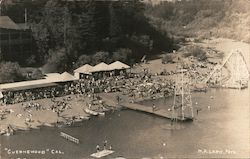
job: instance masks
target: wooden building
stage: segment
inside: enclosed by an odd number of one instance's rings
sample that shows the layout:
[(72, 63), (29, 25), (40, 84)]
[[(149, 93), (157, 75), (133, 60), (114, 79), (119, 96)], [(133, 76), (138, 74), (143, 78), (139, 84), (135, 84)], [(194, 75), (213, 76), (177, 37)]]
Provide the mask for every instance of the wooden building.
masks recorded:
[(22, 27), (22, 25), (20, 26), (12, 21), (8, 16), (0, 16), (0, 58), (6, 61), (16, 61), (20, 63), (18, 64), (25, 65), (26, 61), (26, 59), (30, 57), (30, 55), (34, 53), (35, 48), (35, 44), (33, 39), (32, 36), (31, 30), (26, 27)]

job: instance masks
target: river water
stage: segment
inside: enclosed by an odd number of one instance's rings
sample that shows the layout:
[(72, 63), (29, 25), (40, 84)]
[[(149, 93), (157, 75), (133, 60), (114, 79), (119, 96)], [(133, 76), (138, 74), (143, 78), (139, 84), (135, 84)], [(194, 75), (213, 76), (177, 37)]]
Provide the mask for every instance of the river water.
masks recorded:
[[(220, 89), (213, 89), (205, 93), (193, 93), (193, 101), (195, 108), (199, 107), (201, 110), (198, 115), (195, 113), (195, 121), (186, 123), (175, 123), (172, 127), (169, 120), (146, 114), (129, 110), (116, 111), (107, 113), (105, 117), (94, 117), (89, 120), (81, 123), (74, 127), (56, 128), (52, 128), (44, 127), (39, 130), (35, 130), (23, 132), (17, 132), (16, 135), (8, 137), (1, 136), (1, 156), (3, 159), (14, 158), (26, 158), (71, 159), (90, 158), (90, 154), (94, 152), (97, 144), (103, 145), (103, 141), (107, 140), (109, 145), (111, 144), (115, 153), (105, 158), (113, 158), (121, 156), (128, 158), (195, 158), (222, 158), (226, 157), (235, 158), (248, 158), (250, 155), (250, 104), (250, 96), (249, 89), (240, 90)], [(171, 97), (166, 99), (161, 99), (153, 101), (145, 101), (143, 104), (150, 106), (153, 104), (163, 109), (174, 101)], [(80, 139), (79, 145), (72, 143), (58, 136), (62, 131)], [(28, 150), (40, 150), (46, 154), (20, 154)], [(18, 153), (14, 150), (23, 150)]]

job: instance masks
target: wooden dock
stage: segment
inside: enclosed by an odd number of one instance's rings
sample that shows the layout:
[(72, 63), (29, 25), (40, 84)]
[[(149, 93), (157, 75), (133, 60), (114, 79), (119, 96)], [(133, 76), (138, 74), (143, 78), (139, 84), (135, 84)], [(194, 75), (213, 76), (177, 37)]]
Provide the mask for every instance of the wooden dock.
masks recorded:
[[(140, 104), (134, 103), (124, 103), (120, 105), (122, 106), (129, 109), (137, 111), (141, 111), (142, 112), (147, 113), (160, 117), (170, 119), (172, 119), (172, 111), (170, 111), (162, 109), (157, 109), (153, 111), (152, 107), (146, 106)], [(177, 117), (177, 120), (182, 121), (192, 120), (191, 118), (187, 117), (186, 116), (183, 120), (181, 117)]]
[(103, 150), (98, 152), (97, 152), (90, 155), (91, 157), (100, 158), (107, 156), (115, 152), (111, 150)]
[(61, 131), (60, 136), (68, 140), (77, 144), (79, 144), (79, 139), (78, 139), (67, 134), (63, 132), (62, 133)]

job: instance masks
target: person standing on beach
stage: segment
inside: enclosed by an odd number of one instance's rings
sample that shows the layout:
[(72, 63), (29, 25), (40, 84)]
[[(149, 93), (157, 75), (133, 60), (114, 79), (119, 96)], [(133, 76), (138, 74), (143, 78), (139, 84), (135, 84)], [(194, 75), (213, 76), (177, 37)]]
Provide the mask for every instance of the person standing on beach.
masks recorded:
[(153, 104), (152, 109), (153, 113), (156, 109), (156, 107), (154, 103)]
[(116, 96), (117, 104), (121, 103), (120, 102), (120, 96), (118, 95)]
[(57, 112), (57, 117), (60, 117), (60, 110), (58, 108), (56, 112)]

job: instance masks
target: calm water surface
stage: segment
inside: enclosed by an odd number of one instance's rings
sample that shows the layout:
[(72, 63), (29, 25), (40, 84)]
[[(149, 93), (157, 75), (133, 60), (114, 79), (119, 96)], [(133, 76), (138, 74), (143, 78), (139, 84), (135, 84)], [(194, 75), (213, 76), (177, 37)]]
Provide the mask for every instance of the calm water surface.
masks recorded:
[[(169, 120), (146, 114), (129, 110), (125, 110), (108, 113), (105, 117), (92, 117), (89, 121), (85, 121), (77, 127), (53, 128), (42, 128), (39, 130), (35, 130), (23, 132), (17, 132), (16, 135), (8, 137), (1, 137), (1, 155), (3, 159), (14, 158), (28, 158), (69, 159), (88, 158), (94, 152), (97, 144), (101, 145), (106, 138), (109, 146), (110, 143), (116, 152), (107, 158), (122, 156), (128, 158), (141, 158), (145, 157), (156, 158), (202, 158), (222, 158), (226, 157), (235, 158), (249, 158), (250, 154), (250, 122), (249, 118), (250, 114), (250, 101), (249, 89), (241, 90), (213, 89), (206, 93), (193, 93), (193, 100), (194, 106), (202, 109), (199, 114), (195, 114), (195, 121), (188, 123), (178, 123), (171, 127)], [(172, 105), (173, 99), (171, 98), (152, 101), (145, 101), (144, 105), (152, 106), (153, 103), (162, 109), (166, 109), (166, 105)], [(6, 152), (11, 149), (11, 151), (18, 150), (45, 150), (46, 154), (28, 155), (13, 155)], [(79, 145), (67, 141), (59, 136), (60, 131), (65, 132), (80, 139)], [(59, 154), (52, 154), (52, 150), (60, 150)], [(208, 106), (211, 107), (209, 111)]]

